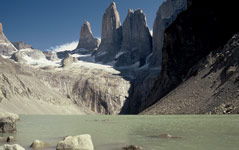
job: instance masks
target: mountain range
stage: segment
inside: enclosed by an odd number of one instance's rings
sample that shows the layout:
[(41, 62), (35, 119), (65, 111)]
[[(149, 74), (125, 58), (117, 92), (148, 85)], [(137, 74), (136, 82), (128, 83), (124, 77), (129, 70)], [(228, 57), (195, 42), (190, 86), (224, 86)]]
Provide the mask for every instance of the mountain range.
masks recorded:
[(103, 14), (101, 40), (95, 38), (91, 30), (90, 24), (87, 20), (81, 27), (79, 45), (73, 50), (67, 50), (59, 52), (55, 51), (42, 52), (23, 42), (10, 42), (4, 34), (2, 24), (0, 26), (0, 111), (5, 111), (23, 114), (93, 114), (97, 113), (104, 114), (239, 114), (239, 44), (238, 23), (235, 19), (238, 15), (233, 2), (211, 2), (187, 0), (165, 0), (159, 8), (155, 20), (152, 35), (147, 24), (146, 15), (141, 9), (129, 10), (126, 18), (121, 26), (120, 18), (117, 8), (116, 3), (112, 2)]

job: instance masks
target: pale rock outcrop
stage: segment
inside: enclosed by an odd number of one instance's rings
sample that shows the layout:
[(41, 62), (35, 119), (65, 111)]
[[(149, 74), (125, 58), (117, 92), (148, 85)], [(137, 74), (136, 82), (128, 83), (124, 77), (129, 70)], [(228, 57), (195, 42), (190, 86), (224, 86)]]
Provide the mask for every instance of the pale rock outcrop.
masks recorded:
[(3, 32), (2, 24), (0, 22), (0, 55), (9, 56), (10, 56), (18, 50), (14, 47), (14, 46), (6, 37)]
[(12, 42), (12, 43), (15, 47), (16, 48), (19, 50), (24, 49), (31, 48), (32, 50), (32, 46), (23, 42), (24, 41), (21, 41), (17, 42)]
[(36, 149), (45, 148), (51, 146), (47, 143), (39, 140), (37, 140), (33, 141), (33, 142), (30, 146), (31, 148)]
[[(75, 82), (71, 76), (71, 72), (64, 71), (57, 73), (55, 69), (45, 70), (39, 68), (21, 64), (20, 63), (16, 63), (9, 59), (6, 59), (0, 56), (0, 89), (5, 99), (0, 103), (0, 111), (5, 111), (12, 112), (20, 114), (84, 114), (89, 111), (83, 106), (76, 106), (73, 102), (73, 100), (70, 100), (63, 91), (70, 91), (71, 86), (66, 85), (71, 81)], [(66, 74), (65, 76), (61, 75), (64, 73)], [(42, 78), (48, 78), (45, 80)], [(58, 68), (62, 71), (63, 69)], [(78, 77), (77, 74), (74, 76)], [(59, 84), (62, 83), (62, 85)]]
[(0, 150), (25, 150), (23, 147), (17, 144), (11, 145), (6, 144), (2, 146), (0, 146)]
[(148, 28), (146, 20), (146, 16), (141, 9), (138, 9), (134, 11), (130, 9), (122, 27), (122, 34), (123, 32), (122, 38), (122, 42), (121, 49), (119, 53), (120, 54), (116, 56), (116, 61), (117, 61), (115, 65), (116, 67), (123, 66), (129, 66), (134, 64), (137, 62), (141, 62), (140, 66), (144, 65), (146, 60), (146, 57), (151, 53), (152, 49), (152, 39), (149, 28)]
[(94, 150), (94, 148), (92, 140), (90, 135), (86, 134), (82, 135), (75, 136), (71, 137), (73, 136), (69, 136), (65, 138), (64, 139), (64, 140), (59, 142), (57, 145), (56, 150)]
[(8, 136), (7, 138), (3, 137), (0, 137), (0, 142), (9, 142), (7, 143), (12, 142), (14, 141), (14, 137), (12, 136)]
[(64, 68), (69, 67), (71, 67), (73, 63), (77, 62), (79, 60), (75, 57), (70, 56), (72, 55), (68, 55), (67, 57), (62, 60), (62, 67), (66, 67)]
[(1, 133), (10, 132), (15, 132), (16, 130), (16, 121), (19, 120), (19, 116), (15, 114), (10, 113), (0, 112), (0, 133), (3, 132)]
[(120, 17), (116, 7), (116, 5), (113, 1), (108, 8), (106, 10), (104, 14), (102, 22), (102, 26), (101, 43), (98, 50), (95, 55), (95, 59), (97, 62), (101, 62), (106, 63), (110, 62), (114, 60), (114, 56), (119, 52), (122, 38), (122, 28), (120, 24)]
[(15, 60), (16, 62), (25, 63), (33, 65), (35, 65), (42, 62), (47, 61), (46, 57), (42, 51), (35, 49), (28, 48), (26, 49), (22, 49), (18, 51), (12, 55), (11, 59)]
[(164, 33), (165, 29), (169, 27), (176, 19), (178, 15), (179, 14), (187, 9), (187, 0), (165, 0), (159, 8), (154, 24), (153, 29), (153, 53), (150, 64), (150, 67), (157, 68), (161, 68), (162, 52), (164, 37)]
[(78, 45), (76, 49), (78, 53), (81, 53), (82, 51), (83, 54), (89, 52), (87, 53), (91, 53), (93, 50), (97, 50), (99, 46), (100, 42), (100, 40), (96, 38), (94, 38), (93, 33), (92, 33), (90, 24), (87, 20), (81, 27), (80, 35), (80, 39)]

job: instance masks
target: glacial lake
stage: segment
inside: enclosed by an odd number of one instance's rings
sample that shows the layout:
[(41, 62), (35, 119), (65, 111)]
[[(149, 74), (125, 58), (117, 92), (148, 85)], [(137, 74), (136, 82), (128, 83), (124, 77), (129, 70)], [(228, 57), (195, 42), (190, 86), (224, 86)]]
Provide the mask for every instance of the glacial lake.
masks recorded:
[[(119, 150), (126, 145), (133, 144), (141, 146), (148, 150), (239, 150), (239, 115), (225, 115), (221, 116), (217, 115), (170, 115), (148, 116), (115, 116), (93, 115), (71, 116), (24, 115), (20, 115), (20, 120), (17, 124), (17, 132), (13, 134), (0, 134), (0, 136), (6, 137), (9, 135), (13, 135), (16, 139), (15, 143), (19, 144), (28, 149), (31, 143), (36, 139), (38, 139), (50, 143), (52, 147), (46, 149), (54, 150), (58, 142), (68, 135), (91, 134), (95, 150)], [(167, 133), (181, 138), (166, 139), (154, 137), (155, 136)], [(1, 146), (4, 143), (0, 143)]]

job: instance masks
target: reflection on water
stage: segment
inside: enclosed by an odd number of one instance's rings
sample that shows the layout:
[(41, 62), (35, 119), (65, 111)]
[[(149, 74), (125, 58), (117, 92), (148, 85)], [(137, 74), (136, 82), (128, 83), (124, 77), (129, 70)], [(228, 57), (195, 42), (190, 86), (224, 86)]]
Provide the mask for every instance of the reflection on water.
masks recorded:
[[(239, 115), (225, 116), (208, 116), (204, 115), (174, 116), (104, 116), (97, 115), (93, 116), (51, 116), (29, 115), (22, 115), (21, 118), (17, 125), (17, 133), (11, 134), (16, 138), (16, 142), (28, 149), (30, 144), (36, 139), (48, 142), (52, 145), (51, 150), (55, 148), (56, 144), (66, 136), (70, 135), (89, 134), (91, 135), (96, 150), (118, 150), (126, 145), (133, 144), (141, 146), (148, 150), (213, 150), (211, 149), (220, 150), (238, 150), (239, 144)], [(169, 138), (161, 137), (160, 134), (170, 134), (176, 137), (181, 137), (179, 138)], [(0, 134), (0, 136), (7, 136), (10, 134)]]

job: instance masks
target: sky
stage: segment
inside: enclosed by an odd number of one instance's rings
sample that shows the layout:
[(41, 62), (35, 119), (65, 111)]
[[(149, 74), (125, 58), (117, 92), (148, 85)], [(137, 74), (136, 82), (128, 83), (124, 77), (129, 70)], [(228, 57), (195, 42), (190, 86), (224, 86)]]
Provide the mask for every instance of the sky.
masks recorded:
[[(90, 22), (92, 31), (95, 37), (100, 38), (101, 34), (101, 30), (102, 18), (105, 11), (112, 1), (112, 0), (1, 0), (0, 7), (0, 21), (3, 25), (3, 29), (4, 33), (10, 41), (23, 41), (26, 43), (30, 44), (35, 48), (42, 50), (69, 48), (75, 48), (80, 37), (80, 29), (82, 24), (87, 20)], [(150, 29), (152, 30), (154, 20), (158, 9), (163, 0), (114, 0), (115, 1), (120, 15), (121, 23), (122, 24), (127, 15), (129, 8), (134, 9), (141, 8), (147, 16), (147, 21)]]

